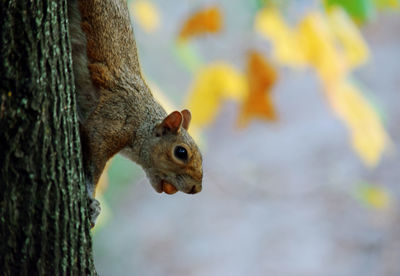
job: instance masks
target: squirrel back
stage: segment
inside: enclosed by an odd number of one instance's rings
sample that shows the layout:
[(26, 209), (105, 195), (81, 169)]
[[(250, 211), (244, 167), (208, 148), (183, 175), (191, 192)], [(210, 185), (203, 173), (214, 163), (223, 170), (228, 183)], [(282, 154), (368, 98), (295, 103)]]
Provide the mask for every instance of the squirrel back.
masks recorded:
[(92, 81), (98, 86), (111, 89), (116, 86), (125, 78), (130, 78), (131, 75), (141, 75), (132, 25), (130, 23), (129, 13), (127, 8), (126, 1), (110, 0), (87, 0), (83, 1), (78, 1), (79, 5), (78, 7), (81, 15), (81, 27), (86, 35), (87, 43), (87, 55), (90, 62), (89, 67), (91, 73)]
[[(73, 61), (80, 122), (80, 128), (84, 159), (85, 174), (89, 186), (96, 184), (104, 168), (106, 161), (119, 152), (143, 167), (155, 191), (171, 194), (179, 190), (188, 193), (198, 193), (202, 186), (202, 158), (199, 149), (187, 131), (191, 117), (189, 110), (175, 111), (168, 115), (162, 107), (155, 99), (142, 77), (139, 64), (133, 30), (125, 0), (79, 0), (69, 2), (69, 14)], [(89, 192), (93, 192), (93, 187), (89, 187)]]

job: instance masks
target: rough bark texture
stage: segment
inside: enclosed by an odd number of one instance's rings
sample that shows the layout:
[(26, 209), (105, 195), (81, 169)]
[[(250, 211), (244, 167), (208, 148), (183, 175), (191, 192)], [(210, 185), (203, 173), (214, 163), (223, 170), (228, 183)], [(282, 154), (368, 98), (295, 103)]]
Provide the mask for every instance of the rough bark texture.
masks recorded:
[(93, 263), (86, 193), (83, 181), (80, 144), (75, 100), (68, 28), (66, 0), (17, 0), (13, 1), (1, 0), (0, 15), (0, 164), (0, 275), (87, 275), (96, 274)]

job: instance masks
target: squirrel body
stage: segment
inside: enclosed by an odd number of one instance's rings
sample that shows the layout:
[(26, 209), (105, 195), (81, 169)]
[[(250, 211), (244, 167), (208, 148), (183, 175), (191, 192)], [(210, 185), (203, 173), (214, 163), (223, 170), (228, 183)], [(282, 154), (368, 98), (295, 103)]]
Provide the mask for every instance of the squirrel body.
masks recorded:
[(72, 48), (73, 66), (77, 95), (79, 120), (84, 162), (84, 167), (89, 193), (94, 196), (95, 186), (108, 160), (116, 154), (120, 153), (142, 166), (155, 191), (171, 194), (177, 191), (188, 193), (199, 193), (202, 188), (202, 156), (197, 146), (187, 131), (191, 117), (189, 110), (175, 111), (169, 115), (154, 98), (141, 74), (133, 31), (127, 6), (126, 0), (71, 0), (68, 7)]

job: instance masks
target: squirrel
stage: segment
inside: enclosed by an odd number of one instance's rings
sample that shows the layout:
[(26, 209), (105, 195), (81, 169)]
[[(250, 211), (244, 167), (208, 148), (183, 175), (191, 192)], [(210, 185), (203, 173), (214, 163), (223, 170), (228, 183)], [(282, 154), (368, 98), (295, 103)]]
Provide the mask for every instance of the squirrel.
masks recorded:
[(99, 202), (95, 198), (95, 187), (108, 160), (116, 154), (120, 153), (141, 166), (145, 172), (152, 186), (157, 192), (171, 194), (180, 191), (190, 194), (199, 193), (202, 188), (202, 156), (198, 147), (187, 131), (191, 120), (191, 114), (189, 110), (175, 111), (168, 114), (154, 98), (141, 73), (134, 35), (126, 0), (70, 0), (68, 6), (69, 29), (72, 48), (72, 56), (83, 157), (83, 163), (85, 178), (90, 200), (91, 223), (93, 227), (100, 210)]

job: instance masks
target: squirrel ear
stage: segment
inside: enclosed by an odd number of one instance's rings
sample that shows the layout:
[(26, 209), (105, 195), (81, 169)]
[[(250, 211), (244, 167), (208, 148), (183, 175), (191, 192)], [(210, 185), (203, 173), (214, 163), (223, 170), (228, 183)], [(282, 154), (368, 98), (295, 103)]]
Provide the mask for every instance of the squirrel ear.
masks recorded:
[(187, 130), (188, 130), (189, 125), (191, 120), (191, 114), (189, 110), (185, 109), (181, 111), (181, 113), (183, 116), (183, 120), (182, 127)]
[(170, 113), (157, 127), (156, 131), (159, 136), (163, 135), (169, 132), (173, 133), (177, 133), (182, 125), (183, 119), (183, 117), (181, 113), (177, 111), (173, 111), (175, 112)]

